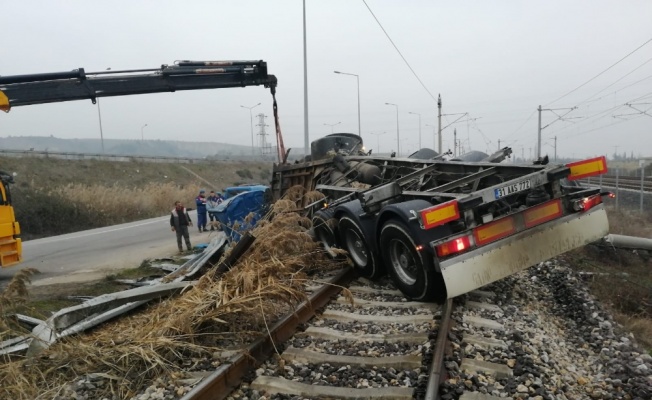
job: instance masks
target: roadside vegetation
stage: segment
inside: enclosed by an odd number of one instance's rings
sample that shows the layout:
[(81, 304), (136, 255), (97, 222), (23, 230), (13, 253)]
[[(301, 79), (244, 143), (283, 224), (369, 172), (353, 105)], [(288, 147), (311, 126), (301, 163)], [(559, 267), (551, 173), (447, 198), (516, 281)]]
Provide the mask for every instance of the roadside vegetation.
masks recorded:
[(166, 215), (176, 200), (181, 200), (188, 208), (194, 208), (194, 200), (200, 188), (219, 191), (226, 187), (246, 183), (269, 183), (272, 164), (267, 162), (212, 161), (195, 164), (153, 163), (147, 162), (116, 162), (92, 160), (68, 160), (26, 157), (22, 158), (0, 157), (0, 169), (15, 175), (15, 184), (11, 187), (13, 203), (17, 219), (21, 226), (23, 241)]
[[(590, 245), (562, 256), (576, 270), (583, 274), (593, 294), (605, 306), (609, 308), (617, 321), (634, 334), (639, 343), (652, 355), (652, 273), (652, 253), (648, 251), (617, 249), (606, 245), (602, 246)], [(611, 233), (648, 238), (652, 238), (652, 214), (623, 209), (617, 211), (612, 207), (607, 207)]]

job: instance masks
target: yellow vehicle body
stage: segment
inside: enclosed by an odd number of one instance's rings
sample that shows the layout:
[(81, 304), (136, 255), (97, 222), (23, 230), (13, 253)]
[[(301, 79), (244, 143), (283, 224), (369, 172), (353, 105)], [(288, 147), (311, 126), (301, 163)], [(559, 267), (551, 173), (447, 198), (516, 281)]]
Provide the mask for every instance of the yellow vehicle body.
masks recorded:
[(20, 237), (20, 227), (18, 222), (16, 221), (13, 207), (11, 204), (11, 197), (5, 178), (0, 185), (0, 266), (3, 268), (15, 265), (22, 261), (22, 243)]

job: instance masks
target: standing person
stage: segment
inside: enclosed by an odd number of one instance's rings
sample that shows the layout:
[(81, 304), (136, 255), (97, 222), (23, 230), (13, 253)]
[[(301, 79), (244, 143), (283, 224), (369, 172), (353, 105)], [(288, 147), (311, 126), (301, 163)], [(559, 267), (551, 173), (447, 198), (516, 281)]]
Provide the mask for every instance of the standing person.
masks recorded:
[(205, 190), (201, 189), (196, 199), (195, 198), (197, 208), (198, 228), (199, 232), (206, 231), (207, 217), (206, 203)]
[(172, 232), (176, 232), (176, 236), (179, 252), (183, 252), (182, 243), (182, 237), (184, 238), (187, 250), (191, 250), (192, 248), (189, 237), (189, 232), (188, 227), (192, 226), (192, 222), (186, 209), (180, 201), (174, 201), (175, 208), (171, 212), (170, 223)]
[(206, 202), (206, 206), (208, 214), (210, 221), (210, 230), (213, 231), (215, 230), (215, 226), (213, 222), (214, 220), (216, 224), (218, 220), (217, 215), (217, 206), (222, 202), (221, 198), (217, 196), (213, 190), (211, 190), (208, 197)]

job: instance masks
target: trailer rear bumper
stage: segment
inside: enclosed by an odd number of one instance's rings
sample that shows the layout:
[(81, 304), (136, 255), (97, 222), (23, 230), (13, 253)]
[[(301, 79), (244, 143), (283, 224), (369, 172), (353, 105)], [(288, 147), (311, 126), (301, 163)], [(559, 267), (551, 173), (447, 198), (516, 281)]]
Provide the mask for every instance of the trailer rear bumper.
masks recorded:
[(525, 269), (533, 265), (600, 239), (607, 235), (609, 230), (606, 212), (603, 205), (599, 205), (584, 213), (578, 214), (572, 214), (519, 233), (453, 258), (440, 262), (439, 266), (446, 286), (448, 298), (452, 298), (471, 291), (508, 276)]

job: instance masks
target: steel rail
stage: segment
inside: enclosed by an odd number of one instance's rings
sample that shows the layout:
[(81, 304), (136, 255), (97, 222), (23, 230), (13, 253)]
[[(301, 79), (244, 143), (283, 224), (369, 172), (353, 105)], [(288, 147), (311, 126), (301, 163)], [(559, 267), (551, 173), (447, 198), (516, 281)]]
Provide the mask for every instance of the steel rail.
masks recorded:
[(344, 285), (348, 284), (356, 276), (352, 268), (346, 268), (316, 291), (305, 301), (300, 304), (297, 309), (287, 315), (280, 320), (271, 328), (269, 333), (258, 339), (243, 352), (233, 357), (227, 362), (222, 365), (214, 372), (203, 380), (180, 400), (221, 400), (227, 398), (231, 391), (237, 387), (248, 372), (266, 360), (273, 353), (275, 346), (288, 340), (295, 334), (298, 327), (312, 318), (317, 310), (327, 305), (335, 295), (339, 293)]
[(442, 309), (440, 322), (437, 339), (432, 360), (427, 388), (424, 400), (435, 400), (439, 399), (439, 389), (442, 377), (442, 372), (444, 365), (444, 356), (447, 348), (449, 331), (451, 327), (452, 299), (448, 299), (445, 303)]
[[(620, 177), (618, 181), (614, 178), (603, 178), (602, 183), (602, 187), (618, 188), (641, 191), (641, 187), (640, 178), (637, 180), (630, 179), (626, 180), (620, 179)], [(643, 191), (648, 192), (652, 191), (652, 182), (645, 180), (643, 186)], [(599, 182), (594, 182), (592, 179), (591, 185), (599, 186)], [(616, 186), (617, 181), (618, 183)]]

